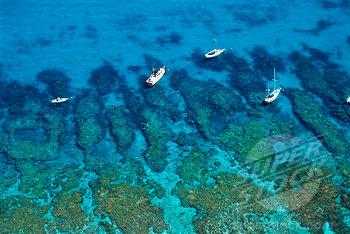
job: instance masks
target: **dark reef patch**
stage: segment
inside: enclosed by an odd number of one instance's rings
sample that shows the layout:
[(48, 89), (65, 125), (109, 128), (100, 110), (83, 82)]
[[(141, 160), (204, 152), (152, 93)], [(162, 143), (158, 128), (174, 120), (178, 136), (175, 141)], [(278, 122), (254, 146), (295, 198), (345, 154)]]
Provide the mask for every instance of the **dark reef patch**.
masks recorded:
[(70, 84), (71, 79), (66, 76), (62, 71), (55, 69), (48, 69), (42, 71), (37, 75), (36, 80), (45, 84), (46, 84), (48, 93), (53, 97), (65, 97), (69, 96), (70, 92), (69, 90), (70, 88)]
[(124, 100), (133, 117), (136, 124), (142, 132), (146, 140), (148, 146), (144, 153), (144, 157), (146, 162), (153, 171), (158, 172), (162, 172), (168, 164), (167, 157), (168, 154), (167, 143), (173, 136), (172, 132), (164, 120), (162, 115), (158, 114), (153, 108), (147, 108), (142, 98), (136, 95), (124, 86), (122, 89)]
[(342, 155), (346, 155), (350, 150), (350, 144), (346, 140), (343, 134), (329, 119), (325, 113), (321, 105), (318, 104), (318, 103), (311, 94), (304, 91), (293, 89), (295, 90), (288, 90), (286, 93), (291, 100), (293, 106), (293, 110), (296, 115), (304, 125), (308, 128), (317, 136), (322, 139), (324, 146), (336, 155), (334, 156)]
[(181, 44), (182, 40), (182, 35), (177, 32), (173, 32), (168, 35), (159, 36), (156, 40), (156, 43), (160, 45), (160, 46), (169, 45), (177, 45)]
[(274, 7), (268, 7), (260, 6), (256, 4), (252, 3), (243, 3), (241, 4), (227, 4), (223, 5), (224, 9), (230, 14), (231, 14), (235, 21), (241, 22), (243, 23), (248, 27), (256, 27), (264, 25), (271, 22), (275, 21), (277, 17), (278, 9)]
[(295, 68), (295, 74), (299, 77), (304, 88), (314, 93), (324, 101), (325, 108), (328, 109), (333, 116), (338, 119), (345, 122), (349, 122), (350, 116), (349, 106), (345, 102), (344, 98), (348, 96), (349, 89), (346, 87), (350, 87), (350, 76), (344, 72), (339, 71), (337, 66), (327, 60), (322, 55), (320, 60), (310, 58), (297, 51), (294, 51), (289, 57)]
[(264, 46), (255, 46), (250, 52), (250, 56), (251, 56), (254, 62), (254, 70), (255, 70), (261, 73), (265, 77), (270, 79), (273, 75), (273, 68), (276, 68), (276, 71), (280, 72), (284, 72), (286, 71), (284, 59), (275, 55), (270, 54)]
[(88, 39), (91, 39), (96, 40), (98, 37), (98, 30), (94, 27), (91, 25), (89, 25), (85, 27), (85, 32), (84, 30), (83, 36)]
[(34, 40), (33, 45), (33, 46), (37, 45), (43, 47), (44, 47), (48, 46), (52, 44), (52, 41), (48, 39), (42, 37), (38, 37), (38, 38)]
[(156, 58), (151, 55), (147, 54), (144, 54), (143, 56), (145, 61), (145, 65), (146, 69), (153, 69), (151, 68), (157, 69), (163, 66), (164, 65), (161, 60), (160, 60)]
[(140, 66), (135, 65), (131, 65), (127, 67), (128, 71), (133, 71), (131, 72), (139, 73), (141, 71), (142, 67)]
[(2, 89), (0, 90), (5, 90), (4, 92), (0, 92), (0, 106), (3, 107), (8, 107), (8, 113), (14, 115), (22, 115), (22, 111), (21, 110), (26, 100), (31, 100), (35, 101), (39, 103), (43, 102), (43, 100), (46, 100), (44, 96), (35, 86), (29, 85), (23, 85), (16, 81), (13, 81), (8, 83), (2, 82), (0, 82), (0, 86)]
[(117, 150), (120, 154), (124, 154), (129, 147), (135, 139), (135, 134), (131, 124), (129, 121), (125, 112), (122, 108), (114, 106), (107, 111), (107, 112), (109, 127), (110, 132), (116, 145)]
[(107, 62), (104, 62), (104, 65), (92, 71), (88, 83), (92, 85), (100, 95), (105, 95), (111, 93), (113, 90), (118, 88), (118, 83), (115, 82), (118, 81), (122, 78), (119, 74), (111, 64)]
[[(224, 128), (228, 123), (229, 119), (237, 112), (241, 112), (245, 111), (245, 107), (243, 106), (241, 97), (233, 93), (228, 89), (212, 80), (204, 82), (193, 79), (189, 76), (186, 70), (182, 69), (183, 70), (174, 71), (170, 80), (173, 88), (179, 90), (181, 95), (183, 96), (187, 107), (186, 111), (188, 115), (187, 121), (194, 121), (197, 128), (204, 138), (209, 139), (220, 132), (220, 129)], [(231, 116), (227, 118), (223, 118), (223, 116)]]
[(321, 0), (319, 2), (324, 9), (334, 9), (338, 8), (342, 9), (346, 11), (349, 11), (350, 9), (350, 0)]
[(305, 33), (317, 36), (318, 35), (323, 31), (326, 30), (334, 25), (335, 25), (335, 23), (330, 21), (324, 20), (319, 20), (317, 23), (316, 27), (311, 29), (306, 30), (300, 29), (294, 29), (295, 32), (304, 33)]
[(178, 106), (170, 97), (165, 94), (165, 89), (159, 85), (156, 86), (151, 88), (149, 88), (141, 89), (141, 92), (147, 105), (148, 106), (153, 108), (155, 112), (159, 113), (160, 115), (164, 115), (169, 116), (173, 121), (177, 121), (181, 119), (182, 116), (180, 111), (178, 110)]

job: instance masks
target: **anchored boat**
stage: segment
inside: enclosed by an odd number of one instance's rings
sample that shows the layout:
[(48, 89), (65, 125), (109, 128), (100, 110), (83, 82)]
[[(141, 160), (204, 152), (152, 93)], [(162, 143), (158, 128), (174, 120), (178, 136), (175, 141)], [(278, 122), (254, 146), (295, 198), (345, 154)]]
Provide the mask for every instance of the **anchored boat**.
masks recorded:
[(149, 78), (146, 81), (146, 83), (150, 86), (152, 86), (156, 84), (164, 75), (166, 71), (166, 69), (164, 65), (163, 67), (161, 67), (158, 71), (154, 70), (153, 71)]
[(205, 57), (208, 59), (216, 57), (223, 53), (225, 50), (226, 49), (213, 49), (213, 50), (208, 52), (208, 53), (205, 54)]
[(350, 104), (350, 95), (347, 99), (347, 103)]
[(66, 97), (60, 98), (62, 97), (59, 97), (55, 98), (49, 101), (52, 103), (62, 103), (67, 101), (73, 97)]
[(273, 90), (271, 91), (268, 85), (267, 93), (268, 91), (267, 95), (264, 100), (265, 103), (271, 103), (276, 100), (280, 93), (282, 89), (279, 85), (279, 83), (277, 79), (276, 78), (276, 74), (275, 69), (274, 67), (274, 71), (273, 86)]

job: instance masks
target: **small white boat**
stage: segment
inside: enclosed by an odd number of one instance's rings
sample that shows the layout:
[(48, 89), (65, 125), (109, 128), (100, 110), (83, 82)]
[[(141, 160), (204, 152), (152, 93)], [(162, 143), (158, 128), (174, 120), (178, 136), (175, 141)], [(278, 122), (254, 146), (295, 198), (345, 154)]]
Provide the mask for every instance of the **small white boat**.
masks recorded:
[(347, 103), (350, 104), (350, 95), (347, 99)]
[(162, 67), (158, 70), (159, 71), (153, 70), (153, 71), (149, 78), (146, 81), (146, 83), (150, 86), (152, 86), (156, 84), (164, 75), (166, 71), (166, 67), (164, 66)]
[(62, 97), (64, 98), (60, 97), (56, 97), (58, 98), (55, 98), (49, 101), (52, 103), (62, 103), (67, 101), (73, 97)]
[(225, 50), (226, 49), (213, 49), (213, 50), (208, 52), (208, 53), (205, 54), (205, 57), (208, 59), (216, 57), (223, 53)]
[[(267, 92), (268, 92), (264, 100), (265, 103), (271, 103), (276, 100), (280, 93), (282, 89), (283, 88), (279, 87), (278, 80), (277, 82), (275, 69), (274, 67), (274, 73), (273, 84), (273, 88), (272, 93), (268, 86)], [(276, 82), (278, 85), (278, 87), (276, 87)]]

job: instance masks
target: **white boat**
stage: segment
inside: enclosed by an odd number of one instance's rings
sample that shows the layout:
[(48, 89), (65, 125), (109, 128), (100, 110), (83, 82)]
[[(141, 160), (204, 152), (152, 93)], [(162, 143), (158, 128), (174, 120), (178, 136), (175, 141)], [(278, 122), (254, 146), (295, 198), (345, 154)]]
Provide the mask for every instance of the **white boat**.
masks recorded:
[(226, 49), (213, 49), (213, 50), (208, 52), (208, 53), (205, 54), (205, 57), (208, 59), (216, 57), (223, 53), (225, 50)]
[(60, 97), (56, 97), (58, 98), (55, 98), (49, 101), (52, 103), (62, 103), (67, 101), (73, 97), (62, 97), (64, 98)]
[(347, 103), (350, 104), (350, 95), (347, 99)]
[(149, 78), (146, 81), (146, 83), (150, 86), (152, 86), (156, 84), (164, 75), (166, 71), (166, 69), (164, 65), (163, 67), (161, 67), (158, 71), (154, 70), (153, 71)]
[[(271, 103), (276, 100), (280, 93), (282, 89), (279, 85), (277, 80), (276, 78), (276, 74), (275, 69), (274, 67), (274, 71), (273, 86), (273, 90), (271, 91), (268, 86), (267, 92), (268, 92), (264, 100), (265, 103)], [(278, 85), (278, 86), (276, 86), (276, 82)]]

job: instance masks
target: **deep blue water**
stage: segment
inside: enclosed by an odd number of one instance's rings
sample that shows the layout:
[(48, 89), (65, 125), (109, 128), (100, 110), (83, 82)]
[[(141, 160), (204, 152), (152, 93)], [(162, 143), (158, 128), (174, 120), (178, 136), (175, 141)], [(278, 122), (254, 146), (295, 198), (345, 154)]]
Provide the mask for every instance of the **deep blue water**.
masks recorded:
[[(110, 233), (325, 233), (350, 233), (350, 105), (345, 102), (350, 95), (350, 1), (346, 0), (218, 1), (113, 1), (109, 0), (71, 1), (9, 1), (1, 0), (0, 5), (0, 192), (0, 233), (69, 233), (73, 232)], [(275, 102), (266, 105), (262, 102), (271, 83), (274, 67), (283, 90)], [(166, 75), (153, 87), (147, 87), (145, 81), (152, 71), (166, 65)], [(215, 48), (226, 48), (225, 52), (215, 59), (206, 60), (203, 54)], [(64, 103), (51, 104), (50, 100), (57, 97), (73, 97)]]

